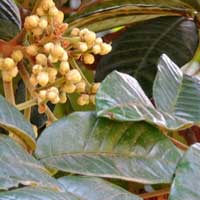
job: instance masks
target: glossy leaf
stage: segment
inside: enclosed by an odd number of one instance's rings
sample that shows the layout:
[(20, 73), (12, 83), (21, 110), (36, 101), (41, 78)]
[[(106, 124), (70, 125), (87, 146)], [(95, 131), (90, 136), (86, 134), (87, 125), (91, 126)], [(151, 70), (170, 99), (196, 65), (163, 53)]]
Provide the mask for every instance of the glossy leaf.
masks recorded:
[(4, 135), (0, 135), (0, 159), (1, 157), (0, 164), (0, 190), (6, 190), (14, 187), (18, 187), (19, 184), (26, 185), (40, 186), (41, 187), (52, 188), (55, 190), (59, 188), (59, 183), (58, 185), (57, 181), (52, 178), (47, 174), (47, 170), (37, 161), (31, 156), (9, 137)]
[(15, 134), (26, 143), (26, 145), (30, 147), (32, 149), (34, 149), (36, 144), (35, 143), (35, 135), (32, 128), (30, 123), (24, 119), (23, 115), (13, 106), (6, 101), (1, 95), (0, 97), (0, 111), (1, 109), (0, 116), (0, 127), (4, 128), (9, 131), (13, 132)]
[(157, 71), (156, 67), (159, 57), (164, 53), (168, 55), (180, 67), (186, 63), (191, 60), (197, 48), (198, 44), (198, 37), (197, 28), (194, 22), (184, 17), (161, 17), (136, 24), (126, 30), (119, 38), (114, 41), (112, 45), (113, 49), (111, 53), (103, 57), (97, 67), (96, 74), (96, 81), (102, 81), (108, 74), (114, 70), (130, 74), (137, 79), (148, 96), (152, 96), (152, 84), (155, 77)]
[(160, 131), (152, 126), (145, 123), (123, 123), (115, 122), (105, 119), (97, 119), (94, 113), (90, 112), (79, 112), (71, 114), (67, 117), (60, 120), (46, 129), (39, 138), (36, 153), (37, 158), (47, 167), (67, 172), (102, 177), (122, 179), (142, 183), (169, 183), (172, 177), (178, 161), (180, 157), (180, 153)]
[(115, 185), (102, 179), (98, 178), (88, 177), (82, 176), (66, 176), (68, 177), (63, 177), (58, 180), (62, 184), (66, 191), (77, 196), (81, 200), (105, 200), (109, 199), (116, 200), (142, 200), (142, 199), (138, 197)]
[(125, 25), (158, 17), (160, 16), (181, 15), (181, 12), (186, 12), (186, 9), (192, 9), (190, 5), (186, 4), (182, 1), (174, 0), (166, 1), (168, 0), (147, 0), (149, 1), (141, 0), (103, 0), (100, 4), (97, 0), (95, 3), (89, 3), (89, 5), (83, 5), (81, 9), (69, 18), (67, 20), (70, 24), (70, 31), (74, 27), (79, 27), (81, 28), (86, 27), (96, 32), (110, 29), (116, 27)]
[(97, 115), (99, 116), (121, 121), (140, 121), (144, 120), (150, 123), (172, 130), (184, 129), (185, 128), (200, 123), (199, 113), (200, 111), (200, 83), (198, 79), (183, 74), (179, 68), (165, 55), (163, 55), (160, 60), (158, 66), (158, 71), (154, 85), (154, 98), (157, 109), (156, 109), (147, 97), (138, 83), (135, 79), (128, 75), (117, 72), (111, 73), (102, 83), (96, 97), (96, 105)]
[(21, 19), (19, 10), (15, 4), (13, 0), (1, 0), (0, 3), (0, 39), (6, 40), (10, 40), (11, 39), (18, 33), (21, 28)]
[(200, 144), (198, 143), (190, 147), (188, 151), (185, 154), (179, 163), (177, 168), (174, 181), (172, 185), (169, 200), (199, 200), (200, 198), (200, 193), (199, 189), (200, 185), (199, 179), (200, 181)]

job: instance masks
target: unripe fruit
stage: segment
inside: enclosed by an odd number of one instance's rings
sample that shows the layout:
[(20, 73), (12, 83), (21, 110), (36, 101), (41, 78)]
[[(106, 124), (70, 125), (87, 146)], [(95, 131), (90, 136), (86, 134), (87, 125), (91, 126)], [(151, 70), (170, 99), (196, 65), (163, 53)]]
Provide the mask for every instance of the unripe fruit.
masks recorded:
[(42, 86), (46, 86), (48, 84), (49, 80), (48, 73), (46, 72), (42, 72), (37, 75), (37, 79), (38, 83)]
[(100, 55), (105, 55), (109, 53), (112, 49), (111, 45), (110, 45), (106, 43), (102, 43), (101, 46), (101, 50)]
[(3, 81), (7, 82), (11, 82), (12, 80), (12, 76), (6, 71), (2, 71), (2, 75)]
[(47, 18), (46, 17), (42, 17), (39, 22), (38, 26), (42, 29), (43, 29), (47, 28), (48, 24)]
[(68, 62), (66, 61), (62, 61), (64, 62), (61, 62), (59, 69), (59, 73), (62, 75), (64, 75), (68, 72), (70, 71), (70, 67)]
[(100, 45), (97, 44), (93, 46), (92, 51), (94, 54), (99, 54), (101, 52), (101, 48)]
[(41, 65), (37, 64), (33, 66), (32, 69), (32, 73), (36, 75), (38, 75), (41, 71), (42, 73), (43, 67)]
[(79, 36), (80, 31), (81, 30), (77, 28), (73, 28), (71, 32), (71, 36), (75, 37), (78, 36)]
[(52, 50), (51, 53), (52, 55), (58, 58), (62, 58), (63, 55), (65, 51), (61, 46), (60, 44), (56, 44)]
[(89, 49), (88, 48), (87, 44), (83, 42), (79, 42), (77, 47), (81, 52), (85, 52)]
[(83, 81), (82, 81), (77, 84), (76, 85), (76, 92), (81, 93), (85, 92), (86, 88), (86, 83)]
[(85, 64), (93, 64), (95, 60), (94, 56), (91, 54), (88, 53), (83, 55), (83, 59)]
[(58, 13), (59, 12), (57, 8), (55, 7), (51, 7), (49, 10), (48, 14), (50, 15), (48, 16), (56, 16)]
[(36, 63), (41, 65), (46, 66), (47, 64), (47, 58), (45, 54), (41, 54), (41, 53), (37, 55), (36, 58)]
[(94, 95), (90, 95), (90, 100), (89, 98), (90, 102), (91, 103), (95, 105), (96, 97), (95, 95)]
[(62, 90), (64, 92), (70, 94), (75, 92), (76, 88), (77, 87), (73, 84), (71, 83), (67, 83), (63, 85)]
[(26, 46), (26, 51), (28, 54), (32, 56), (36, 56), (38, 53), (38, 47), (34, 44), (31, 45), (27, 47)]
[(20, 62), (23, 58), (23, 54), (21, 50), (15, 50), (12, 54), (11, 56), (13, 60), (17, 63)]
[(59, 97), (60, 99), (60, 103), (66, 103), (67, 102), (67, 98), (66, 93), (62, 92), (61, 93)]
[(54, 23), (58, 24), (62, 24), (64, 20), (64, 13), (60, 11), (58, 11), (58, 12), (54, 17)]
[(100, 86), (100, 83), (94, 83), (91, 88), (91, 93), (96, 94)]
[(39, 92), (39, 96), (42, 101), (46, 100), (47, 91), (46, 90), (42, 90)]
[(51, 42), (47, 43), (44, 45), (45, 54), (46, 53), (50, 53), (53, 49), (54, 48), (54, 44)]
[(10, 70), (14, 68), (16, 64), (15, 63), (13, 59), (11, 58), (5, 58), (3, 64), (3, 69), (6, 70)]
[(81, 106), (88, 105), (89, 103), (89, 95), (85, 94), (82, 94), (77, 100), (77, 104)]
[(76, 83), (80, 82), (82, 79), (81, 75), (78, 70), (74, 69), (70, 71), (66, 74), (66, 79), (70, 82), (75, 84)]

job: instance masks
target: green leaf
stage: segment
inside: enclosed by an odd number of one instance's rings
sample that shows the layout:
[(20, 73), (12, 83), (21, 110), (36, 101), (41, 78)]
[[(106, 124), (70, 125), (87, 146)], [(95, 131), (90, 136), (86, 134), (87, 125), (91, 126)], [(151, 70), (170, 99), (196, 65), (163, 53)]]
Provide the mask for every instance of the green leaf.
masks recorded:
[(140, 121), (144, 120), (148, 122), (167, 129), (172, 130), (184, 129), (193, 125), (198, 125), (200, 122), (200, 83), (198, 79), (183, 74), (181, 70), (165, 55), (163, 55), (160, 60), (158, 66), (158, 72), (154, 83), (153, 96), (157, 109), (156, 109), (144, 93), (137, 80), (128, 75), (117, 72), (111, 73), (102, 83), (96, 97), (96, 105), (97, 115), (99, 116), (121, 121)]
[(105, 200), (109, 199), (116, 200), (142, 200), (142, 199), (130, 193), (118, 186), (99, 178), (80, 176), (66, 176), (68, 177), (63, 177), (58, 180), (62, 184), (66, 191), (75, 195), (81, 200)]
[(198, 44), (198, 35), (197, 28), (194, 22), (184, 17), (161, 17), (136, 24), (126, 30), (119, 38), (114, 41), (112, 45), (113, 49), (111, 53), (103, 57), (97, 67), (95, 81), (102, 81), (108, 74), (114, 70), (130, 74), (137, 79), (148, 96), (152, 96), (152, 84), (156, 74), (156, 65), (159, 58), (163, 53), (167, 54), (172, 60), (176, 62), (179, 67), (191, 60), (197, 48)]
[(1, 0), (0, 3), (0, 39), (6, 40), (10, 40), (11, 39), (20, 31), (21, 27), (21, 19), (19, 10), (15, 4), (13, 0)]
[(166, 1), (168, 0), (152, 0), (148, 1), (142, 0), (104, 0), (100, 2), (102, 3), (97, 2), (84, 7), (71, 17), (67, 18), (67, 22), (69, 22), (70, 24), (69, 32), (72, 28), (77, 27), (82, 28), (86, 27), (93, 31), (97, 32), (110, 29), (116, 27), (125, 25), (158, 17), (163, 16), (176, 15), (180, 15), (181, 11), (185, 13), (187, 9), (192, 9), (190, 5), (186, 4), (182, 1), (174, 0)]
[(0, 195), (0, 200), (38, 200), (79, 200), (81, 199), (77, 198), (71, 194), (66, 192), (57, 192), (53, 190), (38, 188), (32, 188), (26, 187), (28, 188), (25, 188), (14, 190), (7, 192), (1, 192)]
[(35, 149), (36, 144), (35, 143), (35, 136), (34, 132), (30, 123), (24, 119), (23, 115), (13, 106), (10, 104), (0, 95), (0, 111), (1, 109), (0, 116), (0, 127), (4, 128), (9, 131), (13, 132), (15, 134), (22, 140), (26, 143), (26, 145), (30, 147), (31, 149)]
[(0, 190), (6, 190), (14, 187), (18, 187), (19, 184), (26, 185), (38, 186), (43, 187), (57, 189), (59, 188), (59, 183), (58, 185), (57, 181), (50, 177), (47, 173), (47, 171), (41, 164), (25, 151), (21, 148), (21, 146), (16, 143), (12, 139), (7, 136), (3, 135), (0, 135), (0, 159), (1, 157), (0, 164)]
[(200, 193), (199, 189), (200, 185), (199, 179), (200, 181), (200, 144), (198, 143), (190, 147), (189, 149), (185, 154), (179, 163), (177, 167), (176, 173), (174, 181), (172, 185), (169, 199), (172, 200), (199, 200), (200, 198)]
[(172, 143), (157, 129), (152, 126), (142, 122), (138, 123), (121, 123), (112, 121), (105, 119), (98, 119), (93, 112), (76, 112), (60, 120), (53, 124), (44, 131), (38, 140), (36, 155), (39, 160), (47, 167), (67, 172), (81, 174), (91, 176), (95, 176), (120, 179), (144, 183), (154, 184), (155, 183), (170, 183), (178, 161), (180, 157), (180, 153)]

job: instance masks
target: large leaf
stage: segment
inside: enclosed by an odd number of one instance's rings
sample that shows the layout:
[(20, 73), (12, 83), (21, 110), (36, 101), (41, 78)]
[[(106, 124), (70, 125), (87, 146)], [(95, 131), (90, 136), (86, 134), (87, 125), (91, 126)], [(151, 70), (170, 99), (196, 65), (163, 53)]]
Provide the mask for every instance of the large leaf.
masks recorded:
[(199, 200), (200, 198), (200, 189), (199, 191), (200, 185), (200, 145), (199, 143), (190, 147), (188, 151), (185, 154), (178, 165), (176, 172), (176, 175), (174, 181), (172, 185), (171, 191), (169, 199), (172, 200)]
[(126, 30), (117, 40), (113, 41), (113, 49), (111, 53), (103, 57), (97, 67), (96, 74), (96, 81), (102, 81), (111, 71), (116, 70), (129, 74), (133, 76), (138, 80), (142, 87), (149, 96), (153, 95), (151, 92), (152, 84), (156, 74), (156, 65), (159, 58), (163, 53), (167, 54), (170, 58), (178, 64), (178, 66), (182, 66), (192, 58), (197, 48), (198, 44), (198, 35), (197, 28), (194, 22), (184, 17), (161, 17), (136, 24)]
[(79, 112), (71, 114), (67, 117), (60, 120), (46, 129), (39, 138), (36, 153), (37, 158), (47, 167), (67, 172), (82, 174), (90, 176), (96, 176), (121, 179), (143, 183), (169, 183), (172, 177), (178, 161), (180, 157), (180, 153), (172, 143), (157, 129), (152, 126), (145, 123), (123, 123), (115, 122), (105, 119), (97, 119), (94, 113), (88, 112)]
[(138, 197), (117, 186), (106, 181), (102, 179), (90, 177), (78, 176), (66, 176), (68, 177), (63, 177), (58, 180), (62, 184), (66, 191), (71, 193), (75, 195), (81, 200), (105, 200), (109, 199), (116, 200), (140, 200), (142, 199)]
[(0, 95), (0, 127), (4, 128), (9, 131), (10, 131), (17, 135), (20, 139), (24, 141), (26, 145), (30, 147), (32, 149), (34, 149), (36, 144), (35, 143), (35, 135), (32, 128), (30, 123), (24, 119), (23, 115), (13, 106), (10, 104)]
[(94, 4), (89, 3), (89, 5), (83, 5), (83, 8), (66, 20), (70, 23), (70, 30), (75, 27), (79, 27), (81, 28), (86, 27), (96, 32), (106, 30), (111, 28), (120, 26), (130, 24), (134, 22), (142, 21), (154, 18), (161, 16), (168, 16), (181, 15), (181, 12), (185, 13), (187, 9), (191, 9), (190, 5), (186, 4), (182, 1), (174, 0), (166, 1), (168, 0), (147, 0), (149, 1), (143, 0), (103, 0), (100, 4), (97, 0)]
[(0, 39), (9, 40), (13, 38), (21, 28), (21, 19), (20, 15), (19, 10), (15, 4), (13, 0), (1, 0), (0, 3)]
[(60, 179), (60, 181), (63, 187), (64, 191), (65, 192), (56, 192), (52, 190), (47, 189), (35, 188), (25, 188), (11, 191), (7, 192), (1, 192), (0, 195), (0, 200), (8, 200), (12, 199), (17, 200), (30, 200), (28, 199), (35, 200), (106, 200), (110, 199), (115, 200), (140, 200), (142, 199), (138, 197), (113, 184), (107, 182), (103, 180), (97, 178), (81, 177), (74, 177), (68, 176), (70, 177), (64, 177)]
[(200, 123), (199, 113), (200, 111), (200, 80), (183, 74), (179, 68), (165, 55), (163, 55), (160, 60), (158, 66), (158, 71), (154, 86), (154, 98), (157, 109), (156, 109), (147, 97), (138, 83), (135, 79), (128, 75), (117, 72), (111, 73), (102, 83), (96, 97), (96, 105), (97, 115), (99, 116), (121, 121), (140, 121), (144, 120), (150, 123), (172, 130), (183, 129)]
[(57, 181), (52, 178), (47, 174), (47, 170), (36, 160), (26, 152), (16, 143), (12, 139), (7, 136), (3, 135), (0, 135), (0, 169), (0, 190), (6, 190), (14, 187), (18, 187), (19, 184), (26, 185), (30, 185), (43, 187), (57, 189), (59, 188), (59, 183), (58, 185)]

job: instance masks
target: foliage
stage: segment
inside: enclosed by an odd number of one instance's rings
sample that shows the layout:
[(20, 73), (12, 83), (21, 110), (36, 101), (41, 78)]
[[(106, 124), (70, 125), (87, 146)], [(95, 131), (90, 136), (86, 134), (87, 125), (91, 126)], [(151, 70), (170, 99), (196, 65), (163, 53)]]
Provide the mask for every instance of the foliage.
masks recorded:
[(186, 74), (186, 70), (181, 68), (186, 64), (192, 72), (194, 64), (199, 60), (199, 32), (198, 34), (200, 4), (198, 0), (147, 0), (109, 0), (83, 1), (78, 9), (70, 8), (70, 1), (55, 0), (55, 4), (49, 0), (8, 1), (2, 0), (0, 4), (0, 69), (1, 73), (0, 118), (0, 159), (0, 200), (12, 199), (71, 200), (99, 200), (108, 199), (119, 200), (123, 199), (132, 200), (139, 200), (168, 195), (170, 200), (188, 199), (198, 200), (200, 196), (199, 190), (200, 164), (200, 143), (188, 147), (185, 140), (178, 133), (194, 126), (196, 130), (200, 123), (200, 83), (198, 74)]

